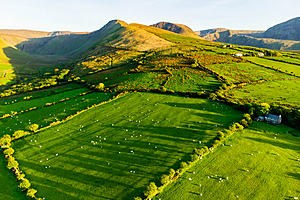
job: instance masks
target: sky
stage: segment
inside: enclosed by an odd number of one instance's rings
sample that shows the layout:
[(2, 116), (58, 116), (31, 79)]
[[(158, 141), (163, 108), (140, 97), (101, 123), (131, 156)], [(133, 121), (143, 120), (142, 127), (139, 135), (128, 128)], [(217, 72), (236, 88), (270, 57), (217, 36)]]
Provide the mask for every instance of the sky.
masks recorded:
[(272, 26), (296, 17), (300, 17), (300, 0), (0, 0), (1, 9), (0, 14), (0, 29), (26, 29), (46, 31), (86, 31), (90, 32), (99, 29), (109, 21), (115, 19), (119, 19), (129, 23), (139, 23), (148, 25), (163, 21), (185, 24), (195, 30), (201, 30), (218, 27), (239, 30), (265, 30)]

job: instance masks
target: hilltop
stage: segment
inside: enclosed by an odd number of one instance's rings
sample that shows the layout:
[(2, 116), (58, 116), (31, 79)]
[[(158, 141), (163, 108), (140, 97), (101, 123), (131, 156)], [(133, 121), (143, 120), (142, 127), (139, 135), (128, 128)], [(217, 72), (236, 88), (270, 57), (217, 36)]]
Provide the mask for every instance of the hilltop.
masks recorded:
[(281, 50), (300, 50), (300, 44), (298, 36), (299, 36), (300, 27), (299, 18), (296, 18), (283, 23), (282, 23), (270, 28), (266, 31), (256, 30), (232, 30), (224, 28), (219, 28), (196, 31), (195, 33), (204, 39), (212, 41), (222, 42), (240, 45), (252, 46), (256, 47), (272, 49)]
[(267, 38), (279, 39), (284, 40), (291, 40), (300, 41), (300, 17), (298, 17), (276, 25), (270, 28), (264, 32), (263, 36)]
[(176, 33), (181, 34), (186, 36), (195, 37), (197, 36), (192, 29), (187, 26), (182, 24), (178, 24), (167, 22), (158, 22), (158, 23), (151, 25), (151, 26), (166, 30)]

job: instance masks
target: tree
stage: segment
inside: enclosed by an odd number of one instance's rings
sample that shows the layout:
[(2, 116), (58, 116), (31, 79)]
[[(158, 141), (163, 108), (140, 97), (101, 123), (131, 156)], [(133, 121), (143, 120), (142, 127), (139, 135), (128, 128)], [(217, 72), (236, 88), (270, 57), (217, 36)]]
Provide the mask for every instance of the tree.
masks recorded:
[(14, 132), (13, 137), (14, 139), (18, 139), (26, 135), (27, 135), (31, 134), (28, 132), (22, 131), (24, 130), (18, 130)]
[(155, 193), (156, 195), (158, 191), (157, 187), (154, 182), (151, 182), (147, 187), (145, 191), (144, 190), (144, 194), (146, 197), (155, 195)]
[(242, 119), (240, 122), (240, 124), (244, 127), (248, 127), (248, 123), (246, 119)]
[(31, 198), (35, 198), (35, 195), (37, 192), (38, 191), (32, 188), (30, 189), (28, 189), (27, 194), (27, 196)]
[(7, 149), (2, 152), (6, 155), (10, 155), (9, 156), (13, 154), (14, 153), (14, 149), (10, 148)]
[(169, 177), (172, 178), (175, 176), (175, 170), (171, 168), (169, 171)]
[(12, 168), (16, 168), (20, 165), (19, 164), (15, 159), (14, 157), (10, 156), (8, 159), (8, 161), (7, 168), (11, 170)]
[(17, 180), (19, 180), (19, 181), (25, 178), (25, 174), (22, 173), (17, 176)]
[(181, 162), (180, 164), (180, 168), (183, 169), (187, 167), (189, 165), (185, 162)]
[(170, 177), (169, 176), (164, 174), (164, 175), (161, 176), (161, 184), (163, 185), (167, 184), (170, 180)]
[(11, 136), (9, 135), (5, 135), (1, 138), (0, 139), (0, 147), (3, 148), (9, 148), (11, 145)]
[(27, 190), (31, 185), (31, 184), (28, 179), (24, 178), (23, 180), (22, 178), (20, 185), (19, 183), (19, 188), (24, 191), (25, 190)]
[(95, 89), (102, 91), (103, 91), (105, 86), (104, 85), (103, 83), (99, 83), (99, 84), (95, 86)]
[(29, 126), (28, 129), (33, 132), (37, 132), (37, 131), (39, 127), (39, 125), (37, 124), (33, 124)]
[(142, 198), (140, 197), (135, 197), (134, 200), (142, 200)]

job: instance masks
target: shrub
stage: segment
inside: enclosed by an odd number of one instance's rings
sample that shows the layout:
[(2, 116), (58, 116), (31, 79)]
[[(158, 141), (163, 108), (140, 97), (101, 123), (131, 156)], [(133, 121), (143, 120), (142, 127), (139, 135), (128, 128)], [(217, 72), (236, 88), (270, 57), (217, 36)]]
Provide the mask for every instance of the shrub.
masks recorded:
[(218, 133), (217, 134), (219, 138), (224, 138), (225, 135), (224, 134), (222, 131), (218, 131)]
[(151, 182), (147, 187), (145, 191), (144, 190), (144, 194), (146, 197), (155, 195), (155, 193), (156, 195), (158, 191), (157, 187), (154, 182)]
[(12, 168), (16, 168), (20, 165), (19, 164), (15, 159), (14, 157), (10, 156), (7, 161), (8, 161), (7, 167), (10, 171)]
[(37, 124), (33, 124), (29, 126), (28, 129), (29, 130), (33, 132), (37, 132), (37, 131), (39, 127), (39, 125)]
[(99, 84), (95, 86), (95, 90), (96, 89), (100, 91), (103, 91), (105, 86), (104, 85), (103, 83), (99, 83)]
[(0, 139), (0, 147), (3, 148), (9, 148), (11, 145), (11, 139), (10, 135), (5, 135), (1, 138)]
[(25, 178), (25, 174), (20, 174), (18, 175), (17, 176), (17, 180), (19, 180), (19, 181)]
[(175, 170), (171, 168), (169, 171), (169, 177), (172, 178), (175, 176)]
[(28, 189), (31, 185), (28, 179), (24, 178), (23, 180), (22, 178), (20, 185), (19, 183), (19, 188), (23, 191)]
[(197, 154), (193, 154), (189, 157), (191, 157), (191, 161), (193, 162), (198, 160), (199, 158)]
[(10, 148), (7, 149), (3, 151), (4, 154), (9, 156), (13, 154), (14, 153), (14, 149)]
[(164, 175), (161, 176), (161, 184), (164, 185), (168, 183), (169, 183), (170, 179), (170, 177), (169, 176), (164, 174)]
[(240, 124), (244, 127), (248, 127), (248, 121), (247, 123), (246, 119), (242, 119), (240, 122)]
[(14, 139), (18, 139), (25, 136), (31, 134), (28, 132), (26, 132), (22, 130), (19, 130), (14, 132), (13, 137)]
[(189, 165), (185, 162), (181, 162), (180, 164), (180, 168), (183, 169), (187, 167)]
[(243, 130), (244, 128), (241, 124), (237, 123), (234, 124), (236, 130)]
[(35, 198), (35, 194), (37, 193), (37, 190), (30, 188), (32, 189), (28, 189), (27, 194), (27, 196), (31, 198)]

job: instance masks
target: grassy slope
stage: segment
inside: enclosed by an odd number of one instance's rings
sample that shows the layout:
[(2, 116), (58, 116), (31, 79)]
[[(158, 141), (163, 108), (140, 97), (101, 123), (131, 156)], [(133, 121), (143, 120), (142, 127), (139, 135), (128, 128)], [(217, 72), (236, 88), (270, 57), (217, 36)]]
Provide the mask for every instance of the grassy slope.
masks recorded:
[[(299, 175), (300, 171), (298, 158), (300, 158), (300, 139), (299, 141), (300, 132), (282, 125), (278, 127), (262, 123), (255, 123), (250, 128), (245, 130), (241, 133), (238, 133), (226, 142), (226, 146), (219, 147), (216, 151), (205, 158), (188, 172), (178, 181), (170, 186), (160, 195), (156, 199), (170, 199), (174, 200), (179, 199), (238, 199), (248, 199), (291, 199), (300, 194), (299, 188), (300, 182)], [(223, 178), (225, 182), (219, 183), (219, 178)], [(187, 179), (192, 177), (192, 181)], [(294, 137), (292, 134), (298, 135)], [(228, 181), (224, 178), (228, 177)], [(200, 188), (199, 184), (203, 185)], [(201, 192), (203, 196), (200, 197)], [(232, 147), (228, 146), (232, 144)]]
[(256, 65), (249, 63), (235, 63), (233, 64), (220, 64), (208, 66), (207, 67), (215, 71), (229, 80), (230, 82), (235, 83), (263, 80), (269, 80), (284, 79), (291, 78), (293, 77), (279, 72)]
[(264, 65), (275, 68), (276, 69), (280, 69), (280, 70), (285, 72), (285, 71), (290, 73), (292, 72), (297, 75), (300, 76), (300, 66), (285, 63), (269, 60), (263, 58), (253, 57), (246, 57), (245, 59), (249, 60), (256, 63)]
[(266, 82), (259, 84), (249, 85), (242, 88), (237, 88), (230, 91), (228, 93), (234, 95), (234, 98), (243, 99), (248, 99), (252, 101), (264, 102), (269, 103), (279, 103), (288, 104), (294, 106), (299, 106), (300, 96), (299, 92), (296, 91), (300, 91), (300, 79), (296, 79), (292, 80), (282, 80)]
[(39, 192), (39, 196), (44, 196), (50, 199), (129, 199), (141, 193), (150, 180), (157, 181), (160, 174), (167, 172), (170, 167), (177, 167), (181, 159), (185, 159), (187, 153), (191, 153), (194, 147), (199, 146), (199, 139), (205, 144), (215, 136), (217, 130), (228, 125), (234, 120), (240, 119), (240, 113), (222, 104), (201, 99), (186, 98), (166, 95), (145, 93), (136, 93), (127, 95), (117, 100), (86, 112), (66, 123), (46, 130), (35, 135), (16, 142), (14, 146), (16, 159), (20, 161), (20, 165)]

